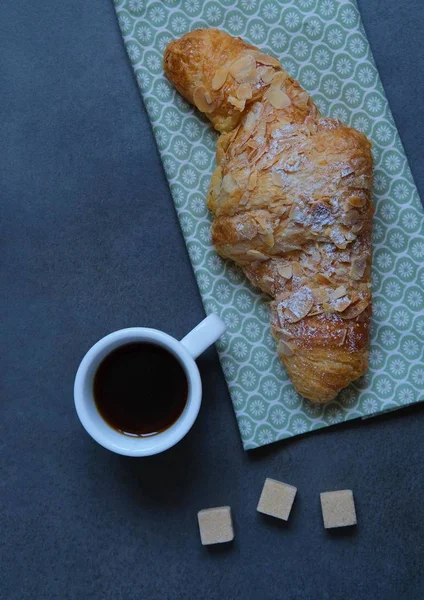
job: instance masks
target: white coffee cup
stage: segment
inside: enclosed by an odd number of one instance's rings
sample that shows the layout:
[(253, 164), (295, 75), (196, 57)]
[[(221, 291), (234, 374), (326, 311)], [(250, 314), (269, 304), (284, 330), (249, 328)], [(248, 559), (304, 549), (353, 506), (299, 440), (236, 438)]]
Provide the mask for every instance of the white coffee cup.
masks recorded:
[[(180, 341), (159, 330), (138, 327), (118, 330), (102, 338), (85, 355), (77, 371), (74, 387), (74, 398), (77, 414), (83, 426), (92, 438), (104, 447), (118, 454), (136, 457), (148, 456), (162, 452), (178, 443), (188, 432), (196, 419), (200, 408), (202, 396), (202, 387), (200, 375), (195, 359), (219, 338), (225, 332), (225, 325), (218, 316), (210, 314)], [(97, 409), (93, 393), (93, 380), (98, 367), (105, 357), (118, 347), (133, 342), (149, 342), (165, 348), (179, 360), (186, 374), (188, 385), (188, 395), (185, 407), (177, 421), (164, 431), (148, 437), (136, 437), (123, 434), (114, 429), (102, 418)]]

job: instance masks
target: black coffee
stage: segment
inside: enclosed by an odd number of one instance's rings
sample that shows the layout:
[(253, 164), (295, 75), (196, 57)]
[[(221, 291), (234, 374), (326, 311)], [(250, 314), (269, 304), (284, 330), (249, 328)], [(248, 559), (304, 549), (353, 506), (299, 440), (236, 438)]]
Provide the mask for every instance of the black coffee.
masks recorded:
[(133, 436), (151, 436), (169, 428), (181, 415), (186, 404), (188, 393), (188, 385), (185, 372), (178, 359), (165, 349), (152, 343), (135, 342), (124, 345), (111, 352), (100, 364), (95, 374), (93, 387), (94, 397), (99, 413), (108, 424), (121, 433)]

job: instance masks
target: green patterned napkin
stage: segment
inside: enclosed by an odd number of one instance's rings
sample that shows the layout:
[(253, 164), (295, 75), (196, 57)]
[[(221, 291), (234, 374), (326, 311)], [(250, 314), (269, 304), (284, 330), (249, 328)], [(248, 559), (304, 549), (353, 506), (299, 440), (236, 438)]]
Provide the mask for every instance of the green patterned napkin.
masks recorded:
[[(151, 121), (206, 311), (220, 314), (228, 327), (218, 345), (222, 367), (228, 384), (245, 450), (341, 422), (401, 407), (424, 399), (424, 227), (423, 210), (354, 0), (218, 0), (204, 2), (200, 0), (115, 0), (116, 10), (127, 51)], [(251, 287), (238, 269), (222, 260), (212, 248), (210, 236), (210, 217), (205, 206), (205, 197), (214, 163), (216, 134), (204, 118), (181, 98), (165, 78), (162, 69), (162, 55), (168, 42), (191, 29), (217, 27), (240, 36), (281, 60), (285, 68), (312, 96), (323, 114), (338, 118), (364, 132), (373, 140), (375, 161), (375, 198), (373, 291), (374, 305), (369, 373), (339, 394), (338, 400), (324, 407), (315, 405), (303, 399), (296, 393), (277, 356), (270, 331), (266, 298)]]

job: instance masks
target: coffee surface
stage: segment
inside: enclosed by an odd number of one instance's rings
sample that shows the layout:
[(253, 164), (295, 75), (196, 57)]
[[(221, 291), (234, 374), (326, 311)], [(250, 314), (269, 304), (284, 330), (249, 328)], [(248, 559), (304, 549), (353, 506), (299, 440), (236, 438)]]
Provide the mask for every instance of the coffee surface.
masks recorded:
[(186, 374), (179, 360), (166, 349), (152, 343), (134, 342), (119, 347), (106, 356), (97, 369), (94, 379), (93, 389), (95, 402), (100, 415), (108, 424), (121, 433), (133, 436), (151, 436), (167, 429), (174, 424), (182, 413), (187, 402), (188, 386)]

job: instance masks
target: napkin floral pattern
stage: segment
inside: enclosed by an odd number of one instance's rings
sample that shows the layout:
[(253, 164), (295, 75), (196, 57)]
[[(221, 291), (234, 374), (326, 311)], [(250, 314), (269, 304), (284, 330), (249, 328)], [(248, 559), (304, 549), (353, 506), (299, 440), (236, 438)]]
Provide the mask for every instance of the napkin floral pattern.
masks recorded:
[[(219, 314), (227, 325), (227, 332), (218, 343), (218, 351), (233, 403), (244, 447), (250, 449), (337, 423), (401, 407), (424, 399), (424, 217), (423, 210), (354, 0), (166, 0), (115, 0), (116, 12), (128, 54), (150, 118), (206, 311)], [(373, 296), (374, 300), (369, 372), (339, 394), (337, 400), (326, 406), (315, 405), (300, 397), (294, 389), (277, 356), (268, 321), (267, 298), (248, 284), (240, 271), (230, 263), (224, 262), (215, 252), (210, 239), (210, 219), (205, 204), (205, 197), (214, 163), (216, 134), (203, 117), (183, 100), (164, 77), (162, 66), (163, 52), (168, 42), (192, 29), (216, 27), (243, 38), (280, 59), (284, 67), (312, 96), (323, 114), (340, 119), (367, 134), (372, 140), (375, 160)]]

